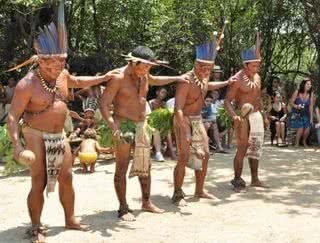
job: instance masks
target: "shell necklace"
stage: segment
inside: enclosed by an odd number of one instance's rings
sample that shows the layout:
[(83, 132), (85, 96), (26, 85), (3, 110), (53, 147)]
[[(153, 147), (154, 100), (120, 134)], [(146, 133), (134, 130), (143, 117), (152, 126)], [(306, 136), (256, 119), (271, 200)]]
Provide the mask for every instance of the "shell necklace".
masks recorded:
[(38, 68), (37, 73), (40, 79), (42, 87), (47, 91), (50, 93), (55, 93), (57, 90), (58, 86), (57, 81), (54, 87), (52, 88), (49, 87), (46, 80), (44, 79), (40, 73), (39, 69)]
[(195, 73), (193, 69), (192, 71), (193, 78), (193, 82), (196, 86), (200, 87), (201, 91), (202, 90), (206, 87), (206, 81), (207, 81), (206, 79), (200, 80)]
[(249, 77), (245, 74), (243, 74), (243, 80), (247, 83), (245, 84), (251, 88), (254, 88), (258, 86), (258, 84), (256, 80), (255, 81), (253, 77), (253, 80), (249, 79)]

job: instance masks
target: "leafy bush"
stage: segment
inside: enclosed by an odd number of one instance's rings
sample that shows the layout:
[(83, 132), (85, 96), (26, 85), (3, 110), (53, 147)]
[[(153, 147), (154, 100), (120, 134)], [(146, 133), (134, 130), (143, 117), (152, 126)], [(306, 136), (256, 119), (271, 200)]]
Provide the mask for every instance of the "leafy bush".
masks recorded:
[(160, 131), (161, 137), (165, 137), (169, 134), (172, 129), (173, 125), (173, 111), (169, 109), (165, 108), (167, 109), (157, 109), (151, 112), (148, 117), (148, 123), (150, 127), (159, 131)]
[(20, 164), (16, 161), (15, 160), (13, 155), (14, 153), (12, 144), (8, 134), (7, 125), (3, 125), (5, 126), (0, 126), (0, 156), (5, 163), (5, 168), (3, 174), (6, 175), (10, 175), (20, 171), (25, 168), (25, 167)]

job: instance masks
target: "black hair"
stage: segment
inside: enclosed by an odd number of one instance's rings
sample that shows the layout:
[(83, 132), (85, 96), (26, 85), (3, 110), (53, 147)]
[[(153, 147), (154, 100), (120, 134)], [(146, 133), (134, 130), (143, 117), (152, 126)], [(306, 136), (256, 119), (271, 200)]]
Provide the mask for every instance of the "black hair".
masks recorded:
[(95, 130), (91, 128), (87, 128), (84, 133), (84, 138), (88, 139), (86, 138), (96, 139), (97, 134)]
[(269, 96), (273, 96), (273, 80), (277, 80), (280, 84), (280, 78), (276, 76), (272, 76), (269, 80), (267, 88), (267, 93)]
[[(311, 83), (311, 79), (309, 78), (304, 78), (300, 84), (299, 86), (298, 93), (299, 94), (304, 93), (305, 91), (305, 85), (309, 80)], [(311, 97), (312, 89), (312, 85), (311, 88), (308, 92), (308, 93)]]

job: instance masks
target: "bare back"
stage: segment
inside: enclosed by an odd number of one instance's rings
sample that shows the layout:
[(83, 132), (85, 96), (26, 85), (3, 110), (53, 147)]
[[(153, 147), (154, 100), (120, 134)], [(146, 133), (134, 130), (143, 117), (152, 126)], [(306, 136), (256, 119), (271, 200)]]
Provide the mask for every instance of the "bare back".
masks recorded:
[(89, 138), (85, 139), (80, 145), (80, 152), (97, 152), (96, 141), (96, 140)]

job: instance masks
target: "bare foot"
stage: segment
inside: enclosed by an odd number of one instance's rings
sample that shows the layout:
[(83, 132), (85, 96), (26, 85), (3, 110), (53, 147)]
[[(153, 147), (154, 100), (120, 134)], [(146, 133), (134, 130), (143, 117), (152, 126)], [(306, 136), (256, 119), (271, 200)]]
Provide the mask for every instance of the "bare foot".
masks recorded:
[(38, 232), (34, 234), (31, 236), (31, 243), (45, 243), (45, 235), (41, 234), (43, 233)]
[(241, 178), (233, 178), (235, 179), (231, 180), (231, 184), (233, 185), (233, 190), (238, 193), (243, 192), (247, 191), (246, 190), (246, 185), (245, 181)]
[(184, 207), (188, 205), (188, 203), (182, 198), (181, 200), (174, 202), (175, 205), (179, 207)]
[(83, 166), (82, 171), (83, 173), (87, 173), (88, 171), (87, 167), (84, 165)]
[(91, 167), (90, 168), (90, 173), (94, 173), (95, 171), (95, 167), (93, 166)]
[(45, 236), (47, 232), (47, 229), (41, 225), (33, 225), (28, 231), (27, 233), (30, 235), (31, 239), (31, 243), (45, 243)]
[[(175, 190), (173, 194), (172, 199), (173, 204), (175, 204), (177, 206), (184, 207), (182, 206), (187, 206), (187, 202), (183, 199), (185, 198), (185, 194), (181, 188), (176, 190)], [(174, 171), (175, 173), (175, 170)]]
[(79, 224), (81, 223), (77, 220), (75, 219), (71, 219), (73, 220), (70, 220), (70, 222), (66, 222), (65, 229), (68, 230), (74, 230), (83, 231), (87, 231), (89, 230), (89, 226), (87, 225)]
[(136, 221), (136, 219), (134, 215), (132, 213), (128, 212), (126, 213), (121, 216), (119, 216), (119, 219), (123, 221), (130, 222)]
[(269, 187), (265, 185), (265, 184), (258, 180), (256, 181), (251, 182), (251, 186), (250, 184), (251, 187), (256, 187), (269, 188)]
[(214, 197), (214, 196), (208, 193), (203, 191), (202, 193), (196, 193), (195, 192), (194, 197), (198, 198), (213, 199)]
[(143, 203), (142, 208), (143, 211), (148, 212), (160, 214), (164, 213), (164, 210), (157, 207), (153, 204), (150, 202), (145, 202), (147, 203)]

